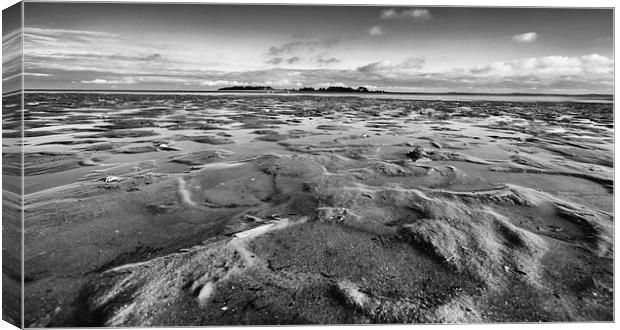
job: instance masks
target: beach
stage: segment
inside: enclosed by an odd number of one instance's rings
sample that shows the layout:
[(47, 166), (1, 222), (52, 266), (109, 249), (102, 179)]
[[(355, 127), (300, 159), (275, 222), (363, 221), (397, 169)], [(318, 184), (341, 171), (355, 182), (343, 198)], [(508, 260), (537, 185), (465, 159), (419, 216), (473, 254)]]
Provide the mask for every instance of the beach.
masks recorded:
[[(557, 97), (551, 100), (529, 95), (502, 101), (501, 97), (470, 96), (450, 99), (380, 95), (278, 94), (164, 94), (33, 92), (25, 93), (24, 150), (25, 325), (33, 327), (58, 326), (171, 326), (266, 324), (425, 323), (613, 321), (613, 165), (613, 103)], [(19, 129), (4, 125), (4, 139), (19, 137)], [(7, 164), (21, 157), (14, 149), (2, 153)]]

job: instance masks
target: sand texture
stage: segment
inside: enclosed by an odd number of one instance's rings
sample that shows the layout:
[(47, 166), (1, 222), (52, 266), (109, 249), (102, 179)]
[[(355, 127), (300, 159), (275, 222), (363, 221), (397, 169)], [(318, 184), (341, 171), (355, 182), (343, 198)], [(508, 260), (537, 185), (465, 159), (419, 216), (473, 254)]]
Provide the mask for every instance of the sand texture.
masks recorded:
[(420, 101), (358, 97), (251, 95), (148, 95), (40, 94), (27, 94), (31, 114), (26, 122), (25, 323), (32, 326), (165, 326), (263, 324), (434, 323), (574, 321), (613, 321), (613, 147), (613, 104), (476, 101)]

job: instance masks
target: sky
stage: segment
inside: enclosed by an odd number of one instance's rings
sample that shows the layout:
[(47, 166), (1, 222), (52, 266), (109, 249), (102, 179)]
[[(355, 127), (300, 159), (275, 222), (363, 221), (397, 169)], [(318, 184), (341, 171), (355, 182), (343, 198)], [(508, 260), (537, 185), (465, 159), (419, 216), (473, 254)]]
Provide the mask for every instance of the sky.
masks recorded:
[[(404, 92), (582, 93), (613, 93), (613, 11), (609, 9), (435, 7), (256, 5), (77, 3), (44, 3), (26, 2), (24, 12), (24, 76), (26, 89), (214, 90), (232, 85), (267, 85), (278, 88), (345, 86)], [(3, 43), (12, 32), (3, 27)]]
[(22, 54), (22, 47), (21, 28), (22, 22), (21, 7), (18, 3), (3, 10), (2, 15), (2, 29), (3, 33), (2, 44), (2, 78), (3, 76), (2, 86), (3, 92), (9, 92), (17, 90), (21, 88)]

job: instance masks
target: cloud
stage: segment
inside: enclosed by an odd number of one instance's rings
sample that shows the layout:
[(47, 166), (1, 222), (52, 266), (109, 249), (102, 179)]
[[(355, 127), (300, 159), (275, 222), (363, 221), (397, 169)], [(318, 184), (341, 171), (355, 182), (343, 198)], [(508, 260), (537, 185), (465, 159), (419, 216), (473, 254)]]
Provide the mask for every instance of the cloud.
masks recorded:
[(534, 58), (530, 58), (505, 62), (495, 62), (485, 66), (472, 68), (469, 73), (476, 77), (501, 78), (520, 78), (529, 77), (539, 81), (545, 81), (570, 77), (576, 78), (581, 76), (585, 79), (601, 79), (606, 77), (613, 76), (614, 60), (598, 54), (591, 54), (577, 57), (557, 56), (550, 56)]
[(246, 83), (237, 81), (221, 80), (206, 80), (199, 83), (200, 85), (205, 86), (213, 87), (214, 86), (225, 86), (242, 85), (246, 85)]
[[(364, 74), (363, 78), (358, 81), (390, 89), (384, 86), (403, 89), (456, 91), (462, 90), (504, 92), (535, 92), (572, 93), (611, 93), (613, 89), (613, 59), (597, 54), (592, 54), (581, 56), (570, 57), (564, 56), (549, 56), (494, 63), (479, 67), (454, 69), (440, 72), (422, 72), (414, 70), (401, 70), (402, 65), (379, 62), (360, 67), (356, 70)], [(411, 66), (415, 67), (415, 62), (411, 62)]]
[(375, 62), (362, 66), (358, 67), (356, 70), (363, 73), (382, 74), (399, 74), (406, 73), (423, 68), (425, 64), (425, 57), (409, 57), (400, 62), (395, 63), (388, 61), (383, 61)]
[(325, 52), (313, 57), (312, 60), (322, 66), (341, 62), (340, 60), (334, 57), (328, 57), (327, 53)]
[(293, 64), (297, 63), (301, 61), (301, 58), (297, 56), (294, 56), (289, 58), (277, 57), (272, 58), (266, 61), (265, 62), (265, 63), (274, 65), (287, 64)]
[(382, 27), (379, 25), (377, 25), (372, 27), (367, 31), (369, 35), (374, 36), (379, 36), (384, 34)]
[(281, 64), (284, 60), (282, 57), (275, 57), (271, 59), (266, 61), (266, 63), (270, 64), (277, 65)]
[[(338, 59), (333, 57), (327, 59), (325, 50), (333, 47), (337, 45), (341, 42), (341, 39), (336, 37), (329, 37), (331, 38), (304, 40), (299, 40), (288, 42), (278, 46), (271, 46), (264, 55), (267, 59), (265, 63), (274, 65), (287, 64), (294, 64), (302, 62), (304, 59), (300, 54), (316, 54), (321, 51), (319, 54), (312, 57), (305, 58), (305, 62), (314, 62), (323, 65), (331, 64), (341, 62)], [(304, 35), (297, 35), (296, 38), (306, 38)]]
[(163, 62), (167, 60), (163, 55), (158, 53), (147, 55), (138, 54), (134, 55), (128, 55), (113, 53), (98, 53), (78, 52), (74, 50), (60, 50), (58, 51), (48, 51), (44, 53), (34, 54), (27, 52), (26, 56), (30, 59), (43, 58), (50, 60), (83, 60), (90, 61), (113, 60), (138, 62)]
[[(412, 57), (399, 61), (379, 61), (367, 64), (354, 69), (334, 69), (328, 68), (306, 69), (273, 68), (261, 70), (239, 71), (210, 71), (174, 74), (144, 75), (127, 75), (104, 72), (60, 71), (54, 74), (54, 83), (59, 86), (76, 81), (84, 86), (131, 86), (138, 89), (169, 89), (174, 87), (189, 89), (215, 89), (219, 87), (234, 85), (270, 85), (276, 88), (297, 88), (301, 86), (326, 86), (338, 84), (349, 86), (374, 86), (378, 89), (397, 91), (461, 91), (582, 93), (613, 93), (613, 59), (599, 54), (590, 54), (581, 56), (548, 56), (493, 63), (482, 66), (431, 72), (423, 71), (425, 64), (424, 57)], [(47, 77), (31, 76), (29, 82), (44, 81)], [(324, 60), (331, 59), (325, 55)]]
[(60, 29), (53, 29), (30, 27), (26, 27), (24, 31), (24, 36), (39, 36), (46, 37), (51, 39), (55, 38), (68, 39), (72, 38), (75, 39), (85, 40), (89, 41), (94, 40), (100, 40), (100, 38), (118, 38), (121, 36), (113, 33), (97, 31), (82, 30)]
[[(221, 63), (208, 60), (208, 54), (191, 52), (157, 42), (150, 42), (140, 39), (132, 39), (128, 37), (106, 32), (27, 27), (24, 31), (24, 62), (25, 70), (29, 72), (53, 73), (57, 71), (86, 72), (103, 72), (129, 75), (144, 74), (188, 74), (205, 70), (209, 66), (215, 66)], [(76, 81), (93, 79), (82, 79), (76, 79)]]
[(526, 33), (518, 34), (513, 36), (512, 39), (517, 42), (524, 43), (528, 43), (533, 42), (538, 38), (538, 34), (535, 32), (528, 32)]
[(296, 42), (292, 42), (288, 43), (278, 46), (271, 46), (268, 50), (267, 55), (270, 56), (276, 56), (292, 52), (294, 50), (295, 50), (303, 45), (303, 43), (298, 41)]
[(2, 36), (2, 71), (4, 76), (15, 75), (21, 72), (22, 58), (21, 39), (22, 31), (21, 29), (17, 29), (6, 33)]
[(84, 84), (105, 84), (103, 85), (112, 84), (134, 84), (138, 82), (132, 77), (124, 77), (120, 79), (103, 79), (99, 78), (91, 80), (81, 80), (80, 82)]
[[(433, 72), (422, 71), (424, 64), (424, 57), (412, 57), (398, 62), (378, 61), (353, 69), (299, 69), (277, 68), (262, 70), (238, 71), (213, 71), (182, 75), (161, 75), (125, 76), (121, 75), (88, 73), (88, 79), (82, 79), (84, 86), (90, 85), (111, 86), (132, 86), (143, 89), (169, 89), (172, 85), (188, 89), (214, 88), (235, 85), (270, 85), (276, 88), (297, 88), (301, 86), (323, 87), (331, 85), (360, 86), (376, 86), (371, 89), (380, 89), (397, 91), (463, 91), (506, 92), (598, 93), (613, 93), (613, 59), (599, 54), (590, 54), (576, 57), (558, 56), (550, 56), (491, 63), (487, 65), (470, 68), (462, 68)], [(73, 74), (64, 77), (60, 75), (53, 78), (55, 83), (76, 80)]]
[(295, 56), (293, 57), (292, 57), (288, 59), (287, 58), (287, 63), (289, 64), (293, 64), (299, 62), (300, 60), (300, 58), (296, 56)]
[(38, 73), (30, 72), (26, 72), (25, 71), (24, 76), (42, 77), (47, 77), (52, 76), (52, 74), (46, 73)]
[(330, 64), (342, 62), (340, 60), (334, 57), (330, 57), (332, 58), (318, 58), (317, 61), (318, 63), (323, 64)]
[(385, 20), (398, 19), (402, 19), (407, 18), (420, 21), (424, 21), (431, 20), (433, 17), (428, 9), (402, 9), (400, 10), (392, 8), (381, 11), (380, 18)]
[(158, 53), (153, 53), (155, 54), (148, 55), (141, 58), (142, 60), (147, 61), (161, 61), (165, 60), (165, 58), (162, 54)]
[(367, 85), (378, 86), (374, 89), (399, 90), (451, 91), (531, 92), (559, 92), (563, 93), (580, 92), (610, 93), (613, 89), (613, 59), (597, 54), (592, 54), (576, 57), (554, 56), (531, 58), (505, 62), (498, 62), (479, 67), (455, 69), (437, 72), (422, 72), (425, 64), (424, 57), (411, 57), (397, 62), (381, 61), (370, 63), (352, 70), (324, 69), (298, 70), (278, 69), (223, 73), (225, 79), (251, 81), (289, 83), (278, 87), (295, 87), (299, 82), (306, 86), (322, 86), (339, 83), (348, 86), (362, 86)]
[(321, 49), (330, 48), (340, 43), (342, 39), (334, 37), (316, 40), (299, 40), (290, 42), (277, 46), (271, 46), (268, 50), (266, 55), (270, 57), (280, 56), (293, 53), (302, 51), (313, 52)]
[[(329, 66), (341, 61), (327, 53), (341, 41), (337, 38), (309, 39), (300, 35), (295, 41), (274, 46), (272, 50), (277, 55), (263, 58), (277, 67), (258, 70), (237, 69), (243, 65), (235, 64), (234, 71), (216, 61), (209, 61), (209, 54), (171, 46), (104, 32), (35, 28), (25, 28), (24, 63), (29, 88), (87, 88), (91, 86), (145, 89), (212, 89), (218, 86), (252, 84), (286, 88), (334, 83), (356, 86), (372, 85), (384, 90), (469, 91), (497, 91), (514, 92), (533, 91), (607, 93), (613, 92), (614, 59), (598, 54), (575, 56), (547, 56), (492, 63), (475, 67), (428, 72), (425, 57), (411, 57), (398, 61), (377, 61), (349, 69), (336, 69)], [(19, 43), (15, 33), (3, 35), (3, 63), (20, 66), (20, 58), (15, 51)], [(415, 17), (411, 8), (410, 13), (398, 9), (386, 16)], [(11, 83), (20, 81), (19, 71), (4, 76)], [(291, 69), (299, 63), (316, 65), (314, 69)]]

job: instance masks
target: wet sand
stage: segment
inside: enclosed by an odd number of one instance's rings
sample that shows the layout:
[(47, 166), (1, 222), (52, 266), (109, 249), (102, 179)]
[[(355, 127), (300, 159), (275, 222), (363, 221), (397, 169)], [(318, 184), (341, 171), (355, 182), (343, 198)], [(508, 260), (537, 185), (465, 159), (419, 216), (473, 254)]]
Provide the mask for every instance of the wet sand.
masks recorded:
[(2, 147), (3, 156), (2, 161), (2, 296), (2, 319), (18, 327), (22, 327), (22, 265), (22, 201), (21, 140), (21, 93), (3, 96), (2, 119), (3, 130)]
[(104, 326), (446, 322), (612, 321), (613, 313), (613, 105), (600, 103), (405, 100), (346, 96), (34, 94), (27, 94), (25, 190), (25, 266), (26, 324), (33, 326)]

